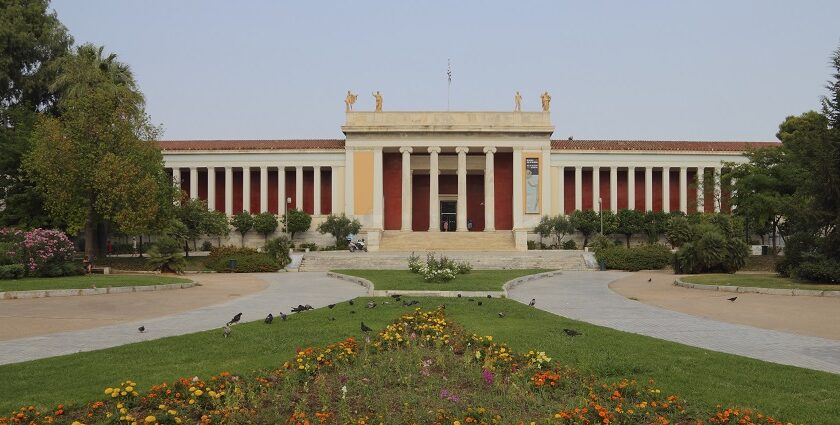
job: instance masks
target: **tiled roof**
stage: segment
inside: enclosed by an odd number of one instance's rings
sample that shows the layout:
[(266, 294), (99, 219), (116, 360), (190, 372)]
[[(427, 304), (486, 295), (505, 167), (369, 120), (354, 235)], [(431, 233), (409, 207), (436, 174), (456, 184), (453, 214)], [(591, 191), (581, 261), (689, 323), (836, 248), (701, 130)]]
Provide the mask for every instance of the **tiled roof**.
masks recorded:
[(719, 142), (709, 141), (666, 141), (644, 140), (551, 140), (551, 150), (607, 151), (687, 151), (696, 152), (700, 151), (717, 152), (740, 152), (755, 148), (781, 146), (780, 142), (749, 142), (723, 141)]
[(292, 140), (193, 140), (159, 141), (158, 143), (163, 151), (177, 150), (344, 150), (345, 141), (340, 139), (294, 139)]

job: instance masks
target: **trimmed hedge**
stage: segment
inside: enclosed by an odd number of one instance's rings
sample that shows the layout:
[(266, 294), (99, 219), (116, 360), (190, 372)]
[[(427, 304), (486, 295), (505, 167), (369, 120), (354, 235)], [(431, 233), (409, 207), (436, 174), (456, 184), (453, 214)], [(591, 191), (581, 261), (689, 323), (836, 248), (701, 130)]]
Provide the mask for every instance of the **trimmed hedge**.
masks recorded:
[[(208, 268), (217, 272), (249, 273), (256, 272), (274, 272), (280, 269), (280, 265), (273, 258), (266, 254), (257, 252), (256, 250), (249, 248), (225, 247), (213, 248), (205, 263)], [(231, 270), (229, 266), (231, 260), (236, 262), (235, 267)]]
[(643, 245), (626, 248), (622, 246), (615, 246), (598, 250), (595, 255), (599, 262), (605, 262), (607, 269), (627, 270), (632, 271), (662, 269), (671, 263), (672, 254), (668, 248), (659, 244), (653, 244), (651, 245)]
[(19, 279), (24, 277), (26, 272), (24, 265), (20, 264), (12, 264), (8, 265), (0, 265), (0, 279)]

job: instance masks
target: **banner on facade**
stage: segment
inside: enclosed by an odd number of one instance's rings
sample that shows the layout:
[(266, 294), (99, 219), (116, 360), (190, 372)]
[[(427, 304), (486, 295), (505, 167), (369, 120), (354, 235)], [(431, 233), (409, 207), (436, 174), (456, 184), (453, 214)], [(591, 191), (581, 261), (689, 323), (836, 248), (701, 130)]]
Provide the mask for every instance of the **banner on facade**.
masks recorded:
[(533, 157), (531, 158), (525, 158), (525, 193), (526, 213), (533, 213), (537, 214), (540, 212), (539, 187), (539, 158)]

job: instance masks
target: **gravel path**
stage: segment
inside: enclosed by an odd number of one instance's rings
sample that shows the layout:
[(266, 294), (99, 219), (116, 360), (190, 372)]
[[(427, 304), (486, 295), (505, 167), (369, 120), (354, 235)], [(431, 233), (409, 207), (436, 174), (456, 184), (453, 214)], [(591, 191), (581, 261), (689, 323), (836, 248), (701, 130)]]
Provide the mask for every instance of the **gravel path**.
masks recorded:
[(510, 291), (511, 298), (524, 303), (536, 298), (538, 308), (566, 317), (623, 331), (644, 335), (706, 349), (734, 354), (777, 363), (836, 373), (840, 374), (840, 341), (800, 335), (701, 318), (644, 304), (625, 298), (609, 289), (609, 283), (631, 274), (618, 272), (565, 272), (561, 275), (526, 283)]

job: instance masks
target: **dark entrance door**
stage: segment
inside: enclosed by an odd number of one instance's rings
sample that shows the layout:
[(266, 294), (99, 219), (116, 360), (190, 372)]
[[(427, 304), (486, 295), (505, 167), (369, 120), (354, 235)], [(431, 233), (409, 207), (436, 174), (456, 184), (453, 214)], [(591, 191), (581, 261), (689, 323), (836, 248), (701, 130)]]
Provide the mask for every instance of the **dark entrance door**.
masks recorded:
[(457, 205), (457, 201), (440, 201), (440, 215), (441, 213), (440, 221), (441, 231), (456, 231)]

